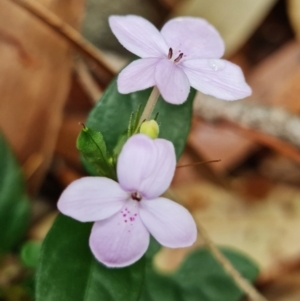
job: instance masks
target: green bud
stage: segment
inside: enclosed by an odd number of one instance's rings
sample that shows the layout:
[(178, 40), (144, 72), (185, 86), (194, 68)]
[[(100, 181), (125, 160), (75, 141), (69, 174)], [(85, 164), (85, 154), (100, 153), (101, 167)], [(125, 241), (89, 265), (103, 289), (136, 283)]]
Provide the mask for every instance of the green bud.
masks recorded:
[(158, 137), (159, 133), (159, 128), (158, 123), (154, 120), (149, 120), (151, 121), (147, 121), (143, 122), (141, 126), (140, 127), (140, 133), (144, 134), (153, 139), (156, 139)]

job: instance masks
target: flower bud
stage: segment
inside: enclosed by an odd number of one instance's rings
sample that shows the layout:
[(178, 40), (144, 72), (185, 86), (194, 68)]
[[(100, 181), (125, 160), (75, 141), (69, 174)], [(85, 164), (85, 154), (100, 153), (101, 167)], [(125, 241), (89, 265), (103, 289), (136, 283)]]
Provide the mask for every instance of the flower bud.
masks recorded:
[(159, 128), (158, 123), (154, 120), (149, 120), (151, 121), (147, 121), (143, 122), (141, 126), (140, 127), (140, 131), (138, 131), (142, 134), (144, 134), (153, 139), (156, 139), (158, 137), (159, 133)]

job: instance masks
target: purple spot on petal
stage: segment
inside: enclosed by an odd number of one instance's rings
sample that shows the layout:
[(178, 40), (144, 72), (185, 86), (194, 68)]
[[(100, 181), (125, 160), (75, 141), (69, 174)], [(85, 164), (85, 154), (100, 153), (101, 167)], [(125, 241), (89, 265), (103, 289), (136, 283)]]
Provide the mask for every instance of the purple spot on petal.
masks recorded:
[(127, 222), (127, 220), (123, 220), (125, 221), (126, 224)]
[(134, 214), (134, 216), (137, 216), (137, 214)]
[(126, 214), (123, 214), (123, 217), (126, 217)]

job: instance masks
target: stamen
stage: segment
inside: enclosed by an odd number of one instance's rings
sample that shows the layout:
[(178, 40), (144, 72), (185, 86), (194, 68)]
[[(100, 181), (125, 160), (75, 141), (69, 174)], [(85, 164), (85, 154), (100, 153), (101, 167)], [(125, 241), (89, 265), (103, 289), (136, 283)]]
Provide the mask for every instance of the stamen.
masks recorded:
[(140, 201), (142, 200), (142, 198), (141, 194), (137, 192), (133, 192), (131, 195), (131, 197), (133, 200)]
[(183, 57), (183, 53), (180, 53), (178, 57), (173, 61), (176, 63), (178, 63), (181, 59)]
[(171, 59), (173, 55), (173, 51), (172, 48), (169, 48), (168, 59)]

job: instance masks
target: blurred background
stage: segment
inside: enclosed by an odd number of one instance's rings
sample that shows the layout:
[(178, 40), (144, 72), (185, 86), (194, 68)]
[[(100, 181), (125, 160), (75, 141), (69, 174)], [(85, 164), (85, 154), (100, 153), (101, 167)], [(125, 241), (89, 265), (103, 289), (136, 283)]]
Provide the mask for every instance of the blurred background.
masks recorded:
[[(178, 164), (182, 165), (207, 160), (221, 159), (219, 163), (192, 166), (177, 169), (172, 188), (196, 219), (206, 230), (215, 244), (233, 247), (245, 253), (260, 266), (260, 274), (255, 286), (271, 301), (300, 301), (300, 119), (298, 115), (300, 111), (300, 0), (79, 0), (35, 0), (81, 33), (84, 37), (101, 50), (108, 68), (95, 63), (91, 58), (74, 49), (67, 39), (45, 24), (45, 17), (40, 19), (23, 7), (25, 0), (0, 0), (0, 129), (13, 150), (26, 180), (26, 189), (30, 197), (31, 218), (24, 238), (10, 251), (0, 256), (0, 300), (31, 300), (33, 276), (40, 244), (57, 215), (56, 203), (61, 192), (72, 181), (86, 174), (81, 165), (75, 143), (81, 127), (79, 123), (85, 121), (89, 112), (115, 74), (132, 59), (131, 54), (122, 47), (110, 31), (107, 20), (110, 14), (135, 14), (143, 16), (160, 28), (166, 20), (175, 16), (198, 16), (206, 19), (218, 29), (224, 39), (226, 46), (225, 58), (241, 66), (254, 94), (243, 101), (226, 103), (198, 93), (191, 130), (185, 151)], [(163, 249), (156, 258), (157, 265), (164, 271), (174, 271), (189, 250), (173, 250)], [(196, 246), (204, 244), (200, 236)]]

